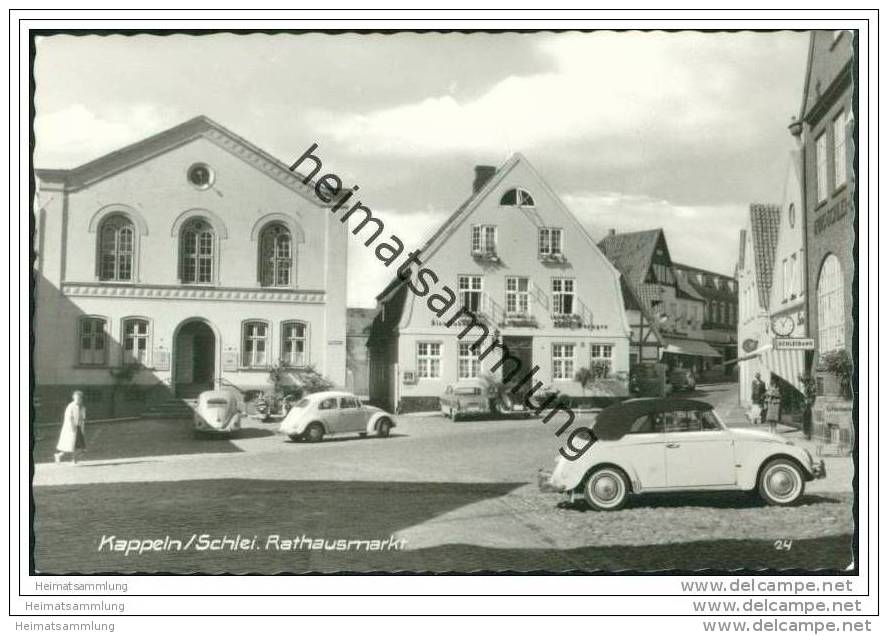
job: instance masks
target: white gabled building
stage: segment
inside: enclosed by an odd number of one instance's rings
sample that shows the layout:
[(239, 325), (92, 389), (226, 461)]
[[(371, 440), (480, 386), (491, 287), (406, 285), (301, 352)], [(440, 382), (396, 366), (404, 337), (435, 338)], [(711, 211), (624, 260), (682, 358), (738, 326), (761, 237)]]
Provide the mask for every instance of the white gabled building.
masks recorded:
[[(202, 115), (73, 169), (36, 169), (34, 294), (35, 302), (33, 362), (40, 420), (58, 420), (74, 388), (84, 391), (90, 418), (138, 414), (210, 388), (237, 387), (245, 391), (269, 388), (269, 367), (280, 362), (294, 371), (311, 366), (340, 386), (346, 383), (346, 230), (317, 199), (313, 190), (274, 156)], [(285, 384), (295, 381), (289, 371)]]
[[(489, 372), (501, 380), (516, 379), (533, 371), (533, 381), (579, 400), (627, 395), (630, 329), (626, 316), (618, 271), (605, 257), (587, 231), (522, 155), (514, 154), (502, 167), (477, 166), (472, 194), (428, 240), (421, 250), (422, 265), (439, 279), (428, 294), (418, 295), (408, 282), (396, 278), (377, 298), (380, 310), (369, 340), (371, 360), (371, 401), (403, 412), (438, 408), (438, 398), (449, 385), (472, 381)], [(593, 366), (607, 374), (585, 388), (574, 380), (578, 369)], [(475, 351), (471, 345), (486, 332), (502, 346), (485, 356), (486, 344)], [(457, 298), (446, 310), (432, 296), (446, 286)], [(459, 313), (465, 307), (478, 317), (474, 322)], [(518, 363), (521, 372), (512, 372)]]

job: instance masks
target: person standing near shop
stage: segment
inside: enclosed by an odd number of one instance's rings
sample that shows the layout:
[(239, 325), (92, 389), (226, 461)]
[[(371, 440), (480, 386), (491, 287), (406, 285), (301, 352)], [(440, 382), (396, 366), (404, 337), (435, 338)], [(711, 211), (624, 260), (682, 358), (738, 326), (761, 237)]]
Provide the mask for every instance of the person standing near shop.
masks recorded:
[(764, 422), (766, 415), (766, 405), (765, 401), (766, 393), (766, 384), (762, 381), (760, 373), (756, 372), (752, 383), (751, 400), (754, 405), (759, 406), (760, 410), (759, 418), (758, 422)]
[(769, 430), (772, 434), (777, 432), (777, 426), (781, 418), (781, 395), (776, 377), (772, 375), (769, 388), (766, 393), (765, 400), (767, 411), (765, 419), (769, 426)]
[(83, 393), (77, 389), (72, 395), (72, 400), (66, 408), (54, 459), (58, 464), (65, 454), (72, 453), (72, 463), (76, 464), (80, 452), (84, 451), (86, 447), (85, 438), (85, 423), (86, 413), (83, 404)]

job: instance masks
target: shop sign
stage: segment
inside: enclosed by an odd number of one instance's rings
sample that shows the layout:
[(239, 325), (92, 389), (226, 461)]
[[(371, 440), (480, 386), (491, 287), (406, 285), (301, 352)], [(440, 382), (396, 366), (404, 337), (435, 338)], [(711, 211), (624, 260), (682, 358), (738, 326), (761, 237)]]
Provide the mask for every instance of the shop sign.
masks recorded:
[(850, 202), (848, 198), (844, 198), (825, 211), (816, 218), (814, 224), (814, 231), (815, 235), (819, 234), (846, 216), (851, 208)]
[(811, 338), (775, 338), (773, 341), (773, 348), (776, 350), (815, 350), (815, 341)]

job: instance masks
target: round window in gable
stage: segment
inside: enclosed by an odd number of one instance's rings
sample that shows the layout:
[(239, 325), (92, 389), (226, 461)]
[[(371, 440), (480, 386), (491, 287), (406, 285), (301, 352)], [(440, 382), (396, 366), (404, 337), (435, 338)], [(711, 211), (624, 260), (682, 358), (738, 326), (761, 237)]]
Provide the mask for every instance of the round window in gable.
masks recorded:
[(534, 200), (528, 191), (518, 188), (512, 188), (504, 193), (500, 201), (500, 206), (534, 207), (535, 203)]
[(195, 187), (199, 189), (207, 189), (213, 184), (214, 178), (214, 174), (210, 167), (202, 163), (198, 163), (193, 165), (188, 169), (187, 176), (189, 182)]

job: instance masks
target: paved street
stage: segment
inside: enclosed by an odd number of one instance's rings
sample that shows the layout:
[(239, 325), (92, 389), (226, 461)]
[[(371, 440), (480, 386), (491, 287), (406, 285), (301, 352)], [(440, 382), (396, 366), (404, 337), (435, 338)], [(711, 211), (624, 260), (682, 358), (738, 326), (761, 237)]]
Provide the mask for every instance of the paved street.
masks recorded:
[[(404, 416), (390, 439), (341, 438), (318, 444), (293, 443), (274, 432), (275, 425), (255, 423), (233, 440), (194, 440), (187, 421), (146, 420), (92, 425), (88, 429), (89, 459), (77, 466), (51, 463), (55, 429), (41, 428), (35, 451), (36, 566), (39, 571), (222, 571), (243, 572), (367, 570), (641, 570), (757, 567), (843, 568), (850, 563), (852, 466), (849, 458), (827, 457), (828, 478), (810, 483), (801, 506), (774, 509), (743, 493), (638, 496), (624, 511), (606, 514), (558, 506), (560, 496), (537, 491), (536, 470), (552, 467), (560, 442), (541, 420), (452, 421), (436, 416)], [(734, 423), (742, 423), (736, 407), (736, 385), (703, 386), (696, 396), (715, 402)], [(118, 540), (159, 540), (163, 545), (138, 553), (111, 550)], [(212, 538), (246, 538), (237, 550), (204, 548)], [(775, 550), (775, 540), (794, 540), (791, 550)], [(335, 541), (369, 541), (337, 551)], [(76, 515), (77, 532), (69, 530)]]

